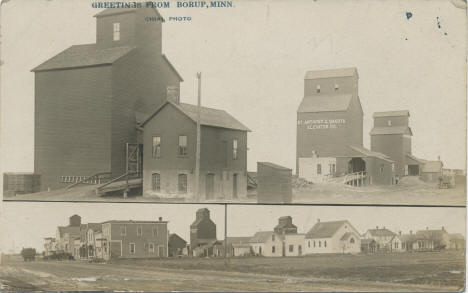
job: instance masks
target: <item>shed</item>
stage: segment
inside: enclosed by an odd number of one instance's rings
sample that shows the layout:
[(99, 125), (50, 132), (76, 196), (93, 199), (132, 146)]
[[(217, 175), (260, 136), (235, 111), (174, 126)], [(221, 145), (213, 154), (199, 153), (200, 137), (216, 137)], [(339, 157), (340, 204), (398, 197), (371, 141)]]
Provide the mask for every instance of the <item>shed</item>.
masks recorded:
[(258, 203), (291, 203), (292, 199), (292, 169), (291, 169), (268, 162), (257, 162), (257, 199)]

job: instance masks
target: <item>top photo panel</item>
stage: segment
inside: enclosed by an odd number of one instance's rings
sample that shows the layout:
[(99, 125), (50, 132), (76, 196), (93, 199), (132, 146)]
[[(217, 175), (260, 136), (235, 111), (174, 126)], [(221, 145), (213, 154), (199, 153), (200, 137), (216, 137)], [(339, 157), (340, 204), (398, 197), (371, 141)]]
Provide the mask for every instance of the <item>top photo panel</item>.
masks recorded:
[(399, 205), (466, 206), (466, 2), (459, 0), (409, 1), (339, 0), (177, 1), (34, 1), (19, 0), (1, 2), (1, 181), (4, 201), (91, 201), (134, 202)]

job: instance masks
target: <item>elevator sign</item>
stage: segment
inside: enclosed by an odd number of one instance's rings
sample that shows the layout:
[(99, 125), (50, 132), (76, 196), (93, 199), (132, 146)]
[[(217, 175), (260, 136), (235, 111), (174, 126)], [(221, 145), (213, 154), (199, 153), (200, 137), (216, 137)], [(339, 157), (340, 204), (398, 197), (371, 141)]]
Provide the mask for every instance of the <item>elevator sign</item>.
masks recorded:
[(342, 125), (346, 124), (346, 119), (343, 119), (339, 118), (341, 119), (306, 119), (308, 120), (299, 119), (297, 122), (298, 126), (303, 125), (309, 130), (330, 129), (334, 129), (338, 128)]

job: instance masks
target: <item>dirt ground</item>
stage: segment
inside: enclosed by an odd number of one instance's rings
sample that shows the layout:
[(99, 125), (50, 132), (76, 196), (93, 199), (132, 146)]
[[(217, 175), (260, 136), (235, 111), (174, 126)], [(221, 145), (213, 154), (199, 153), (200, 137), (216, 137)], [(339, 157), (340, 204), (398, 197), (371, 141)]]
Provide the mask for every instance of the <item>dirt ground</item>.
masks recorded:
[[(399, 185), (387, 186), (375, 186), (356, 187), (340, 184), (315, 184), (311, 185), (306, 188), (293, 190), (293, 203), (324, 204), (374, 204), (409, 205), (466, 206), (466, 201), (465, 184), (458, 184), (454, 189), (439, 189), (435, 183), (425, 183), (419, 180), (409, 180), (409, 182), (402, 181)], [(114, 202), (163, 202), (167, 203), (185, 201), (182, 199), (162, 199), (132, 195), (125, 199), (119, 194), (111, 196), (97, 196), (94, 192), (94, 186), (81, 186), (66, 190), (57, 190), (32, 194), (20, 195), (12, 197), (5, 197), (4, 200), (25, 201), (39, 200), (44, 201), (96, 201), (101, 202), (105, 201)], [(206, 203), (231, 202), (256, 203), (255, 191), (248, 198), (232, 200), (221, 200), (205, 201)], [(192, 200), (185, 200), (188, 204)]]
[(0, 290), (114, 290), (137, 291), (374, 291), (405, 291), (410, 292), (423, 291), (440, 292), (459, 291), (464, 288), (465, 277), (464, 255), (460, 252), (435, 252), (433, 253), (415, 253), (364, 255), (323, 255), (294, 258), (266, 258), (258, 257), (230, 259), (226, 267), (223, 259), (194, 259), (190, 258), (141, 260), (120, 260), (109, 263), (91, 263), (80, 261), (46, 261), (24, 262), (17, 256), (6, 256), (0, 269)]

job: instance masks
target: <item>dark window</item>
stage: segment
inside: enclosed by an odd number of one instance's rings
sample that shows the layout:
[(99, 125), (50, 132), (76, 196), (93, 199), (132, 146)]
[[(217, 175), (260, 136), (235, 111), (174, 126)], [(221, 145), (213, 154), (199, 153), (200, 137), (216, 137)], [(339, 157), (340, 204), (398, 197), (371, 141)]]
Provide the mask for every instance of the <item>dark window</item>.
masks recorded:
[(275, 246), (272, 246), (272, 253), (275, 253)]
[(320, 85), (317, 85), (316, 88), (316, 93), (320, 93), (321, 88)]
[(178, 191), (181, 193), (186, 193), (187, 191), (187, 174), (179, 174), (178, 177)]
[(324, 247), (327, 247), (327, 243), (325, 239), (324, 243)]
[(187, 154), (187, 136), (179, 136), (178, 153), (179, 156), (186, 156)]
[(137, 236), (142, 236), (142, 228), (143, 227), (139, 226), (137, 228)]
[(334, 88), (336, 92), (339, 88), (339, 85), (337, 84), (336, 85), (335, 83)]
[(380, 169), (380, 174), (383, 174), (384, 170), (384, 166), (385, 165), (381, 164)]
[(319, 246), (320, 248), (321, 246), (321, 241), (318, 242)]
[(130, 243), (129, 246), (129, 250), (130, 254), (135, 254), (135, 250), (136, 248), (135, 243)]
[(153, 173), (152, 176), (152, 190), (155, 191), (160, 191), (161, 187), (160, 182), (160, 174), (158, 173)]
[(321, 166), (322, 168), (321, 164), (317, 164), (317, 173), (319, 176), (322, 172), (322, 169)]
[(316, 243), (317, 242), (313, 241), (313, 246), (316, 247)]
[(308, 247), (310, 248), (311, 247), (310, 242), (309, 240), (308, 242)]
[(161, 155), (161, 137), (157, 136), (155, 137), (153, 137), (152, 148), (152, 157), (157, 158), (159, 158)]
[(289, 252), (293, 252), (294, 250), (294, 245), (289, 245)]
[(121, 232), (121, 236), (125, 236), (126, 234), (126, 226), (121, 226), (120, 228)]
[(157, 237), (158, 235), (158, 231), (157, 227), (154, 227), (153, 230), (153, 236)]
[(239, 140), (235, 139), (233, 141), (233, 152), (232, 157), (233, 155), (233, 160), (237, 160), (238, 148), (238, 141)]
[(354, 238), (351, 238), (350, 241), (350, 243), (354, 244), (355, 242)]

